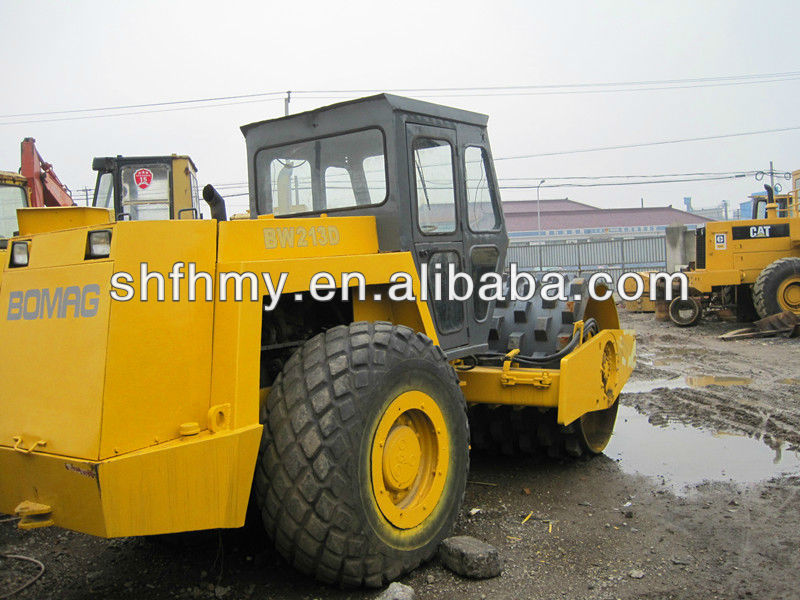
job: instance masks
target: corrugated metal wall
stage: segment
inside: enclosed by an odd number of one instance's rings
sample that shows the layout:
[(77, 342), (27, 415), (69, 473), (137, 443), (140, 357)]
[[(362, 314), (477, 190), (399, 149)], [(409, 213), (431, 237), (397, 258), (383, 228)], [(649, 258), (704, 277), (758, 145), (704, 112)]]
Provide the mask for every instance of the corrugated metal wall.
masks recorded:
[(666, 242), (664, 234), (629, 238), (604, 238), (580, 240), (547, 240), (528, 243), (513, 243), (509, 246), (507, 264), (515, 262), (518, 269), (545, 271), (561, 271), (577, 276), (585, 276), (601, 271), (610, 273), (615, 279), (623, 272), (645, 270), (666, 269)]

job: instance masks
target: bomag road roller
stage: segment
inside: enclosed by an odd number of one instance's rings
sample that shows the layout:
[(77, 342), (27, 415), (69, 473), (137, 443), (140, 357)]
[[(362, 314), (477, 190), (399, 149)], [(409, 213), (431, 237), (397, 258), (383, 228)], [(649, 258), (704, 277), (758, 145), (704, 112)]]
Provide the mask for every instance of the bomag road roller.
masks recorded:
[(737, 320), (748, 321), (788, 311), (800, 316), (800, 209), (798, 205), (799, 170), (792, 174), (793, 190), (788, 194), (776, 196), (770, 186), (765, 185), (767, 197), (756, 199), (750, 219), (709, 223), (696, 231), (696, 260), (686, 271), (690, 294), (688, 298), (680, 299), (675, 292), (668, 307), (670, 319), (678, 326), (692, 326), (699, 322), (705, 309), (735, 307)]
[[(468, 474), (471, 418), (474, 444), (508, 452), (544, 449), (551, 454), (573, 455), (601, 453), (614, 429), (618, 395), (634, 365), (635, 337), (620, 329), (614, 303), (590, 298), (585, 281), (570, 281), (570, 299), (493, 300), (449, 294), (422, 299), (422, 288), (463, 273), (476, 280), (504, 266), (507, 239), (484, 115), (389, 95), (378, 95), (242, 127), (247, 146), (251, 219), (225, 220), (218, 193), (205, 188), (214, 219), (183, 218), (169, 196), (158, 220), (145, 220), (143, 211), (79, 207), (67, 227), (33, 213), (11, 245), (0, 296), (3, 338), (16, 341), (0, 348), (0, 511), (20, 516), (21, 529), (53, 525), (104, 537), (133, 536), (242, 526), (251, 496), (261, 513), (268, 537), (289, 563), (322, 581), (347, 586), (379, 586), (429, 559), (458, 516)], [(74, 358), (34, 370), (27, 359), (34, 348)], [(331, 300), (313, 287), (323, 279)], [(174, 274), (161, 281), (153, 273)]]

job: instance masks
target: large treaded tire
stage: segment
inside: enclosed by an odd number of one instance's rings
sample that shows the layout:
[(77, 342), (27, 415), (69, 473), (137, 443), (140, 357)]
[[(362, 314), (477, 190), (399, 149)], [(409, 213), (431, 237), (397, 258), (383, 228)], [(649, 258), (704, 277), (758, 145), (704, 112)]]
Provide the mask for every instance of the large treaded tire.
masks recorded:
[[(307, 341), (287, 362), (274, 383), (260, 416), (265, 428), (254, 478), (256, 495), (266, 529), (279, 553), (295, 568), (324, 582), (348, 586), (382, 586), (429, 559), (452, 528), (462, 504), (469, 463), (469, 434), (465, 403), (457, 378), (445, 355), (429, 338), (406, 327), (383, 323), (360, 322), (334, 328)], [(418, 526), (403, 530), (394, 528), (382, 515), (373, 497), (370, 474), (370, 454), (376, 425), (384, 409), (398, 394), (417, 389), (431, 396), (443, 414), (449, 437), (450, 453), (445, 488), (433, 512)]]
[(703, 310), (702, 303), (699, 297), (690, 296), (684, 300), (679, 297), (674, 298), (669, 305), (669, 318), (672, 323), (679, 327), (689, 327), (696, 326), (702, 318)]
[(784, 310), (779, 303), (778, 292), (780, 286), (787, 278), (800, 276), (800, 257), (784, 257), (773, 262), (762, 270), (755, 281), (753, 288), (753, 300), (757, 312), (760, 318), (783, 312)]

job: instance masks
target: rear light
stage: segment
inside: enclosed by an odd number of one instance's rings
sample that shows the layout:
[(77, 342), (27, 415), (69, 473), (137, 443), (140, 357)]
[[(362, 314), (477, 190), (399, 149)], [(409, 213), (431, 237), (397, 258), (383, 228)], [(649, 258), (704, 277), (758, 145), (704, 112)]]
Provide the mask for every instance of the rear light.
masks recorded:
[(110, 256), (111, 234), (111, 230), (97, 230), (88, 232), (87, 242), (86, 259), (106, 258)]
[(9, 267), (21, 267), (28, 266), (29, 262), (29, 248), (27, 240), (20, 242), (12, 242), (11, 253)]

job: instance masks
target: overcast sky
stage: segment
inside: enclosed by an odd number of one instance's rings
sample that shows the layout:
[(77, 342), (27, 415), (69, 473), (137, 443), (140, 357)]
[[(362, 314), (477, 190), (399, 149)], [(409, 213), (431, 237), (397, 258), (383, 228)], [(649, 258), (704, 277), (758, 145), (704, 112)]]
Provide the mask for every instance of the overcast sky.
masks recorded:
[[(0, 63), (4, 75), (0, 95), (0, 115), (118, 106), (285, 90), (387, 89), (551, 85), (676, 80), (800, 71), (800, 2), (621, 2), (433, 2), (301, 2), (163, 2), (49, 2), (0, 0)], [(498, 96), (433, 97), (418, 93), (410, 95), (488, 114), (494, 157), (502, 157), (651, 142), (800, 126), (797, 104), (799, 75), (778, 81), (664, 90), (665, 84), (638, 85), (636, 91), (596, 93), (599, 88), (572, 88), (592, 93)], [(21, 138), (35, 136), (40, 151), (72, 190), (95, 184), (90, 158), (103, 155), (190, 154), (198, 165), (200, 184), (244, 182), (247, 176), (244, 140), (239, 125), (284, 114), (281, 99), (212, 107), (97, 118), (8, 124), (15, 121), (73, 118), (91, 113), (0, 118), (0, 170), (18, 170)], [(747, 171), (767, 169), (771, 159), (782, 172), (800, 168), (800, 129), (787, 132), (665, 145), (499, 161), (499, 178), (546, 178), (541, 198), (565, 197), (604, 207), (671, 205), (682, 207), (682, 197), (691, 195), (697, 208), (717, 205), (724, 199), (736, 205), (762, 186), (751, 175), (743, 180), (616, 187), (550, 188), (556, 177)], [(336, 101), (309, 97), (292, 101), (293, 113)], [(503, 191), (504, 199), (537, 197), (534, 189)]]

